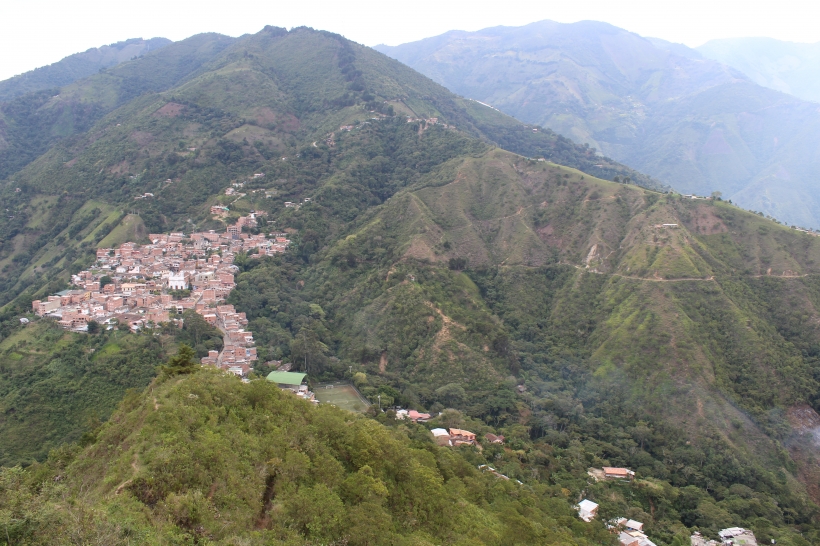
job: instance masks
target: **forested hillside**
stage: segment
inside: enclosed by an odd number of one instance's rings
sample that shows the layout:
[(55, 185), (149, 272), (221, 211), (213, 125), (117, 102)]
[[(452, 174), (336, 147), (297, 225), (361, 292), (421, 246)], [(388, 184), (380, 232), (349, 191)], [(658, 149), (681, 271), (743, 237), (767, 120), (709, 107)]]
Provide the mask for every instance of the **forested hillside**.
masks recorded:
[(86, 449), (63, 448), (44, 463), (24, 472), (17, 469), (0, 470), (0, 520), (14, 542), (49, 544), (85, 543), (126, 544), (207, 543), (279, 544), (522, 544), (589, 545), (612, 544), (612, 538), (600, 522), (589, 526), (577, 520), (561, 486), (538, 485), (526, 486), (479, 472), (468, 455), (437, 448), (425, 429), (416, 425), (392, 431), (368, 418), (330, 407), (313, 408), (263, 381), (244, 385), (237, 379), (204, 370), (187, 379), (168, 378), (149, 393), (128, 395), (109, 423), (89, 437)]
[[(0, 507), (19, 541), (46, 542), (54, 536), (106, 536), (113, 542), (182, 540), (324, 542), (343, 535), (360, 544), (388, 543), (366, 534), (368, 524), (397, 543), (609, 543), (600, 523), (582, 525), (568, 509), (585, 495), (597, 501), (606, 515), (643, 518), (657, 544), (682, 544), (694, 528), (712, 536), (722, 527), (744, 525), (782, 544), (806, 545), (818, 539), (815, 449), (795, 418), (820, 410), (818, 332), (820, 240), (718, 200), (687, 200), (647, 178), (548, 131), (526, 126), (486, 106), (454, 96), (430, 80), (379, 53), (323, 31), (269, 28), (226, 44), (217, 36), (197, 36), (60, 90), (60, 98), (99, 106), (101, 115), (89, 130), (53, 144), (3, 183), (0, 198), (8, 214), (0, 219), (2, 285), (0, 407), (3, 464), (42, 462), (47, 449), (78, 438), (82, 447), (59, 448), (43, 466), (4, 471)], [(126, 388), (145, 389), (157, 367), (193, 336), (170, 328), (141, 333), (65, 334), (43, 321), (20, 325), (33, 300), (63, 289), (70, 275), (94, 262), (94, 250), (168, 231), (219, 230), (250, 210), (266, 212), (256, 230), (287, 233), (293, 243), (285, 256), (260, 258), (237, 255), (237, 287), (228, 300), (247, 315), (260, 354), (259, 376), (273, 359), (292, 363), (314, 382), (355, 378), (363, 395), (381, 403), (443, 413), (435, 423), (508, 435), (509, 445), (450, 452), (433, 447), (425, 429), (402, 426), (386, 414), (372, 414), (395, 432), (332, 409), (307, 410), (258, 380), (246, 384), (206, 372), (179, 379), (166, 368), (143, 394), (130, 393), (110, 423), (97, 430), (92, 418), (104, 421)], [(639, 478), (625, 487), (589, 482), (586, 468), (611, 464), (631, 466)], [(366, 465), (380, 482), (378, 498), (351, 496), (344, 483)], [(492, 463), (524, 486), (477, 475), (476, 465)], [(395, 459), (425, 471), (398, 475), (385, 466)], [(209, 214), (215, 203), (231, 209), (225, 219)], [(190, 50), (194, 64), (164, 54)], [(348, 446), (369, 446), (358, 464)], [(130, 96), (129, 77), (138, 79), (143, 92)], [(105, 394), (92, 404), (81, 404), (91, 390)], [(236, 460), (224, 446), (248, 446)], [(68, 412), (65, 427), (53, 423), (58, 411)], [(232, 183), (242, 184), (241, 195), (225, 195)], [(70, 506), (94, 515), (79, 521)], [(33, 410), (47, 400), (51, 413)]]

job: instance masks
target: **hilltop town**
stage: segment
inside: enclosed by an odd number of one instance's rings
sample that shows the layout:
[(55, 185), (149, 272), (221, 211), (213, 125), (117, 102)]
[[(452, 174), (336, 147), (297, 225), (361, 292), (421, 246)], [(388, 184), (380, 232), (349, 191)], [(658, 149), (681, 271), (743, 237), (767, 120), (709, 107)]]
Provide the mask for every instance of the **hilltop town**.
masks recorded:
[(201, 315), (206, 322), (219, 328), (225, 334), (222, 352), (211, 350), (201, 363), (214, 365), (242, 376), (247, 375), (257, 357), (252, 333), (244, 330), (248, 322), (245, 313), (237, 313), (233, 306), (223, 303), (235, 286), (235, 274), (239, 268), (232, 262), (239, 253), (255, 258), (286, 252), (290, 242), (283, 232), (268, 235), (243, 233), (243, 226), (256, 227), (255, 214), (240, 218), (223, 233), (212, 231), (192, 233), (149, 234), (149, 244), (127, 242), (116, 248), (98, 248), (94, 266), (71, 276), (73, 288), (50, 296), (45, 300), (33, 300), (32, 306), (36, 315), (52, 317), (66, 330), (81, 331), (102, 327), (110, 329), (116, 326), (137, 331), (170, 322), (182, 325), (182, 312), (192, 310)]

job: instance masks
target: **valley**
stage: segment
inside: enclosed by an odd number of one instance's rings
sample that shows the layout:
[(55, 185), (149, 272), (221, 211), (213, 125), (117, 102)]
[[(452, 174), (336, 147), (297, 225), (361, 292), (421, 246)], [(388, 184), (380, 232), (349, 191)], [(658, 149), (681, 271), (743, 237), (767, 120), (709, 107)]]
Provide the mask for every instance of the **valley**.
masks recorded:
[[(35, 110), (88, 104), (97, 113), (68, 137), (51, 140), (51, 125), (36, 136), (46, 149), (26, 159), (0, 183), (0, 265), (0, 436), (0, 525), (16, 543), (60, 543), (64, 535), (79, 543), (374, 544), (618, 544), (605, 523), (621, 517), (638, 522), (653, 544), (681, 546), (696, 532), (715, 540), (721, 530), (744, 526), (760, 540), (802, 546), (820, 541), (813, 423), (820, 405), (820, 238), (744, 210), (719, 195), (696, 200), (549, 130), (536, 128), (457, 95), (385, 55), (326, 31), (268, 28), (240, 38), (198, 35), (67, 85)], [(310, 385), (351, 382), (372, 405), (362, 414), (305, 403), (263, 379), (282, 363), (303, 363)], [(73, 282), (91, 301), (133, 285), (123, 302), (90, 304), (66, 326), (33, 314)], [(229, 324), (252, 334), (254, 363), (234, 361), (248, 381), (199, 363), (230, 360), (222, 339)], [(479, 439), (451, 449), (435, 445), (431, 428), (470, 431)], [(624, 483), (590, 478), (589, 468), (630, 468), (636, 479)], [(574, 507), (585, 498), (597, 504), (600, 517), (584, 522)], [(427, 424), (396, 418), (399, 407), (431, 414)], [(93, 315), (107, 326), (96, 332), (71, 332)], [(120, 321), (108, 320), (129, 299)], [(182, 309), (183, 328), (172, 323)]]

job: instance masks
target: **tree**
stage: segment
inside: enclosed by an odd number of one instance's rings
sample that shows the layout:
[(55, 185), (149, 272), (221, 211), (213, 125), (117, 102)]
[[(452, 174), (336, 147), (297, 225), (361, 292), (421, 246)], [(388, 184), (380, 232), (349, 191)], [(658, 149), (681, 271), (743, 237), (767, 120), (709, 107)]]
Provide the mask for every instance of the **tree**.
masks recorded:
[(99, 323), (93, 320), (87, 322), (87, 332), (90, 334), (95, 334), (99, 333), (100, 329), (100, 327)]
[(105, 275), (100, 278), (100, 289), (101, 291), (104, 286), (114, 283), (111, 277), (107, 275)]
[(185, 344), (181, 344), (176, 355), (169, 358), (168, 363), (163, 369), (165, 373), (171, 376), (185, 374), (190, 374), (196, 371), (198, 367), (195, 358), (194, 350), (189, 346)]

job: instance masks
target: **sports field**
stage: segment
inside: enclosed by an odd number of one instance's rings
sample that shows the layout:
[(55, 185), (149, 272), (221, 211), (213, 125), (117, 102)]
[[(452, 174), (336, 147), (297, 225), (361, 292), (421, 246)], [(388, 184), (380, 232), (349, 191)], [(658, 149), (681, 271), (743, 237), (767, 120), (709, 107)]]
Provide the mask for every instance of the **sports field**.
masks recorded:
[(318, 386), (314, 388), (315, 397), (322, 404), (330, 404), (340, 408), (355, 412), (364, 412), (368, 407), (362, 400), (355, 389), (349, 385), (333, 385), (331, 389), (326, 386)]

